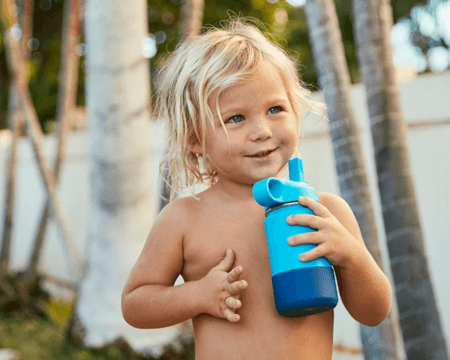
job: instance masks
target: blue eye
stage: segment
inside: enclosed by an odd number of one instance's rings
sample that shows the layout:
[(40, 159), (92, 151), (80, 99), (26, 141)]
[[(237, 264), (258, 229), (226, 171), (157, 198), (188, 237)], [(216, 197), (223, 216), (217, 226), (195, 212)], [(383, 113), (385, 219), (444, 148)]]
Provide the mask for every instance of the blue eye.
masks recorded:
[(280, 106), (277, 106), (270, 108), (268, 111), (269, 114), (276, 114), (280, 112), (282, 111), (280, 110), (282, 110)]
[(234, 124), (232, 123), (238, 123), (242, 121), (243, 121), (243, 116), (241, 115), (235, 115), (230, 118), (225, 122), (226, 124), (230, 123)]

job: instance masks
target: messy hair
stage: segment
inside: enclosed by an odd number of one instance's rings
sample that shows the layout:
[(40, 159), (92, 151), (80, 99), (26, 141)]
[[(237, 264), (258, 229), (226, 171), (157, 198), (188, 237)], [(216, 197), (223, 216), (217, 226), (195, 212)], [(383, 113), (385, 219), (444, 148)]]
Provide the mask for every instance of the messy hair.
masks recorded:
[[(243, 81), (257, 71), (259, 65), (270, 66), (280, 74), (283, 79), (290, 102), (296, 116), (298, 130), (304, 109), (318, 113), (324, 114), (324, 106), (309, 99), (310, 92), (299, 78), (296, 62), (287, 52), (270, 40), (256, 27), (247, 23), (241, 19), (233, 19), (220, 28), (210, 27), (201, 35), (188, 38), (179, 44), (175, 50), (158, 71), (156, 82), (158, 91), (155, 109), (157, 117), (167, 120), (169, 141), (166, 155), (162, 163), (167, 163), (171, 200), (177, 191), (185, 187), (191, 188), (197, 184), (214, 184), (217, 180), (217, 174), (207, 160), (206, 147), (206, 134), (207, 122), (213, 125), (213, 114), (208, 105), (208, 100), (214, 92), (216, 108), (218, 110), (218, 97), (227, 89)], [(203, 150), (200, 156), (189, 149), (195, 144), (200, 144)], [(222, 127), (224, 124), (218, 112)]]

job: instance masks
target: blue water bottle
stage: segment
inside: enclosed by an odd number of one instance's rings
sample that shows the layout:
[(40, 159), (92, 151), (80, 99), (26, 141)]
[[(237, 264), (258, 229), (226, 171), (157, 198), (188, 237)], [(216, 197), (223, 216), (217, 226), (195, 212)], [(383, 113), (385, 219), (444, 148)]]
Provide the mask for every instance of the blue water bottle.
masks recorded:
[(304, 177), (302, 159), (294, 158), (289, 161), (289, 180), (270, 178), (255, 183), (253, 187), (253, 195), (257, 203), (265, 207), (266, 211), (265, 227), (272, 274), (272, 282), (277, 312), (281, 315), (289, 317), (307, 315), (328, 311), (336, 306), (338, 299), (333, 268), (327, 259), (323, 257), (307, 262), (302, 262), (298, 259), (299, 255), (310, 250), (317, 245), (309, 244), (291, 246), (286, 242), (289, 236), (318, 230), (306, 226), (292, 225), (287, 224), (286, 219), (289, 215), (300, 214), (314, 214), (310, 209), (299, 204), (298, 197), (303, 196), (319, 201), (317, 191), (306, 183)]

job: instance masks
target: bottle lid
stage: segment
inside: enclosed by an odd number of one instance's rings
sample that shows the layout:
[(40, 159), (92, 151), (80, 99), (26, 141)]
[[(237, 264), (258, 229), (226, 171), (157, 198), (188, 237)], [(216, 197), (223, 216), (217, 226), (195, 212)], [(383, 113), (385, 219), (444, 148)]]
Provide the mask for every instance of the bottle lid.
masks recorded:
[(317, 191), (306, 183), (308, 182), (304, 178), (303, 163), (301, 158), (294, 158), (289, 161), (289, 176), (290, 180), (285, 180), (272, 177), (265, 179), (254, 184), (253, 189), (253, 195), (258, 204), (265, 206), (266, 210), (274, 206), (289, 202), (297, 201), (300, 196), (304, 196), (312, 198), (318, 201)]

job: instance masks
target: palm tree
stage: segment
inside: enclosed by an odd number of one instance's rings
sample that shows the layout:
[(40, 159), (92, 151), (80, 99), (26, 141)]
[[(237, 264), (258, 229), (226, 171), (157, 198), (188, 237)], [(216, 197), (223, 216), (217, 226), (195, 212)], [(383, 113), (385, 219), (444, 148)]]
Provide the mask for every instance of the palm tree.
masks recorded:
[(374, 154), (390, 261), (395, 287), (405, 351), (408, 359), (449, 359), (440, 321), (427, 261), (414, 191), (408, 155), (406, 124), (403, 118), (395, 72), (390, 34), (392, 27), (392, 9), (389, 0), (353, 0), (355, 34), (361, 73), (366, 90), (374, 149)]
[(180, 334), (178, 327), (156, 330), (138, 330), (127, 324), (121, 315), (121, 294), (127, 278), (141, 250), (155, 217), (151, 187), (149, 133), (150, 107), (150, 83), (149, 64), (142, 51), (143, 42), (148, 34), (147, 25), (147, 2), (143, 0), (129, 0), (125, 7), (122, 0), (87, 0), (85, 12), (85, 31), (87, 47), (86, 70), (87, 105), (89, 121), (88, 132), (90, 155), (90, 194), (89, 217), (85, 253), (87, 266), (77, 295), (75, 311), (68, 333), (69, 340), (91, 347), (98, 347), (118, 341), (125, 341), (135, 352), (154, 352)]
[[(330, 132), (332, 139), (336, 165), (341, 193), (343, 197), (350, 205), (361, 227), (362, 234), (370, 253), (382, 269), (382, 258), (367, 177), (363, 159), (356, 121), (352, 106), (350, 88), (351, 84), (334, 2), (330, 0), (307, 0), (304, 8), (306, 15), (315, 63), (320, 86), (323, 91), (328, 110), (330, 122)], [(399, 352), (397, 348), (398, 324), (391, 313), (382, 325), (375, 327), (360, 326), (360, 330), (365, 358), (370, 359), (399, 359)]]
[(181, 11), (181, 33), (184, 38), (199, 35), (202, 27), (203, 22), (204, 0), (185, 0), (182, 6)]

